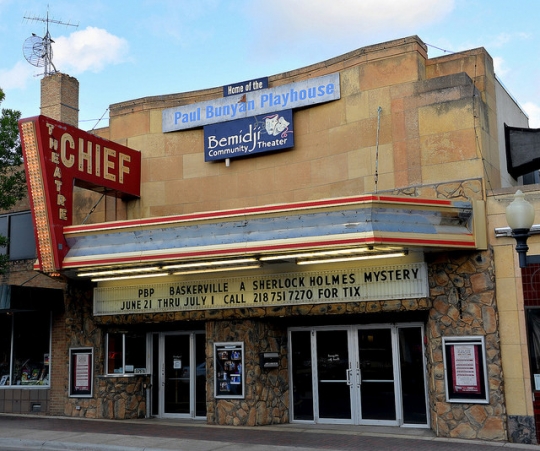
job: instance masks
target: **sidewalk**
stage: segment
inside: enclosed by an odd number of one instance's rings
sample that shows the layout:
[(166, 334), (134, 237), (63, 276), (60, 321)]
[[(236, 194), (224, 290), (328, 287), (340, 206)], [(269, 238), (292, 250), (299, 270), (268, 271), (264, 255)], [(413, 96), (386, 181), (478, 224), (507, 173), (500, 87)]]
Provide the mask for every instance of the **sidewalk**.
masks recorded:
[(211, 426), (201, 422), (174, 420), (151, 419), (115, 421), (20, 415), (0, 414), (0, 449), (23, 449), (85, 451), (215, 451), (278, 451), (293, 450), (300, 451), (317, 450), (422, 451), (493, 451), (498, 448), (505, 450), (521, 450), (540, 451), (540, 446), (493, 442), (458, 440), (438, 438), (428, 429), (395, 428), (340, 425), (315, 425), (293, 424), (257, 427)]

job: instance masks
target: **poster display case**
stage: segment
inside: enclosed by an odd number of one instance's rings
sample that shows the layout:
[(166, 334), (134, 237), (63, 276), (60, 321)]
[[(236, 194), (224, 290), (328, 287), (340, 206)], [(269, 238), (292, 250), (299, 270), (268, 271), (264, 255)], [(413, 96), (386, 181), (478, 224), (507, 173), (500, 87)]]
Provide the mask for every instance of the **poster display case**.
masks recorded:
[(215, 398), (245, 398), (244, 357), (244, 346), (243, 342), (238, 342), (234, 343), (214, 343), (214, 376)]
[(69, 353), (70, 357), (69, 364), (70, 368), (69, 369), (69, 397), (92, 397), (93, 389), (93, 348), (70, 348)]
[(446, 398), (447, 402), (472, 403), (489, 403), (489, 399), (486, 360), (486, 350), (484, 336), (466, 336), (464, 337), (443, 337), (443, 353), (444, 359)]

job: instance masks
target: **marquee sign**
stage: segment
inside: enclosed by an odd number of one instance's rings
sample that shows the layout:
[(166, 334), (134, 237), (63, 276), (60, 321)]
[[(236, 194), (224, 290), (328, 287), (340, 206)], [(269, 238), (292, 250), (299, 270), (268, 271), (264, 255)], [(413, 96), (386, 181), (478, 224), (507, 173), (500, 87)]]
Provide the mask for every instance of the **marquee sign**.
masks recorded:
[(264, 275), (219, 279), (194, 280), (129, 286), (101, 287), (94, 288), (94, 315), (105, 315), (171, 312), (210, 309), (221, 309), (277, 306), (377, 300), (419, 298), (428, 297), (427, 267), (424, 262), (379, 267), (357, 268), (341, 270)]
[(162, 132), (170, 132), (199, 127), (206, 125), (234, 120), (264, 114), (271, 113), (287, 109), (294, 109), (340, 99), (340, 83), (339, 73), (336, 73), (284, 85), (244, 93), (192, 104), (179, 106), (163, 110), (162, 115)]
[(229, 158), (238, 157), (290, 148), (294, 146), (292, 109), (275, 113), (271, 113), (267, 115), (256, 116), (223, 123), (209, 125), (204, 127), (205, 151), (205, 161), (215, 161)]
[(19, 123), (30, 201), (33, 215), (40, 270), (51, 273), (61, 269), (63, 259), (67, 253), (68, 247), (63, 232), (63, 228), (72, 224), (72, 214), (73, 186), (77, 185), (89, 189), (124, 198), (139, 197), (140, 191), (141, 157), (140, 152), (134, 150), (91, 134), (69, 125), (43, 116), (20, 119)]

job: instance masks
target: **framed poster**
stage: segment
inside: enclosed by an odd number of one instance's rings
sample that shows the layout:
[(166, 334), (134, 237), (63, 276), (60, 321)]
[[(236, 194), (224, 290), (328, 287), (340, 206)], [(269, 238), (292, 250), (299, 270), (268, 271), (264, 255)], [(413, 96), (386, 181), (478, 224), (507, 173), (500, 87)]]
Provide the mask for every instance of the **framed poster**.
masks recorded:
[(487, 376), (485, 341), (483, 336), (473, 337), (443, 337), (443, 351), (445, 372), (446, 400), (450, 402), (483, 403), (489, 403), (489, 398)]
[(244, 345), (242, 341), (235, 343), (214, 343), (214, 388), (215, 398), (245, 398), (244, 357)]
[(93, 389), (93, 348), (70, 348), (69, 353), (70, 357), (69, 364), (69, 397), (92, 397)]

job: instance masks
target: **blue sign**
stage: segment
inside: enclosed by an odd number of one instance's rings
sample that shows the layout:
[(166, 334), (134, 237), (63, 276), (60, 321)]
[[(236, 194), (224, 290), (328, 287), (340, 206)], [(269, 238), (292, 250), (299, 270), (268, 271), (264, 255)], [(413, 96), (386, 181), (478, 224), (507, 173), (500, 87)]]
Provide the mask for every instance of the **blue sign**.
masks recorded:
[(275, 113), (255, 116), (237, 120), (204, 126), (205, 152), (205, 161), (214, 161), (247, 156), (254, 154), (279, 150), (294, 147), (292, 115), (292, 110), (285, 110)]
[(223, 86), (223, 96), (225, 97), (233, 95), (242, 94), (260, 89), (264, 89), (268, 88), (268, 77), (263, 77), (265, 78), (260, 78), (230, 85)]
[(306, 107), (340, 99), (340, 80), (339, 73), (335, 73), (302, 81), (220, 98), (166, 109), (162, 111), (162, 129), (163, 133), (188, 129), (270, 113), (291, 109)]

